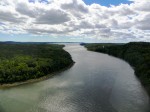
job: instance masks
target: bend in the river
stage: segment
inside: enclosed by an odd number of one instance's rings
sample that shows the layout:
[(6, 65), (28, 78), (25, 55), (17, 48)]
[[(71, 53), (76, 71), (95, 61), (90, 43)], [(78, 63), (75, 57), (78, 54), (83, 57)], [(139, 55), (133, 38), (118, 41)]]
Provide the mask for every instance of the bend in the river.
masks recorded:
[(135, 77), (134, 72), (130, 65), (123, 61), (119, 59), (104, 54), (88, 51), (83, 47), (76, 44), (70, 45), (72, 44), (67, 44), (65, 48), (71, 55), (73, 59), (76, 63), (73, 67), (59, 74), (52, 78), (40, 82), (23, 85), (7, 89), (0, 90), (0, 112), (147, 112), (149, 107), (149, 98), (144, 89), (141, 85), (138, 79)]

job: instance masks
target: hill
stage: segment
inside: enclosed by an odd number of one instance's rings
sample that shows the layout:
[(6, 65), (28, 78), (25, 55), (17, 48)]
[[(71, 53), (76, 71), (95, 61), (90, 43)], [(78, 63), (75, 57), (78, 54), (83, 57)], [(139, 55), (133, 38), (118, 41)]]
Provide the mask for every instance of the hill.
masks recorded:
[(64, 50), (63, 49), (64, 46), (63, 45), (45, 44), (37, 44), (31, 43), (33, 44), (24, 43), (20, 44), (12, 43), (2, 43), (1, 41), (0, 46), (0, 85), (7, 84), (18, 82), (27, 81), (27, 80), (39, 78), (58, 71), (70, 66), (73, 62), (73, 61), (69, 53)]

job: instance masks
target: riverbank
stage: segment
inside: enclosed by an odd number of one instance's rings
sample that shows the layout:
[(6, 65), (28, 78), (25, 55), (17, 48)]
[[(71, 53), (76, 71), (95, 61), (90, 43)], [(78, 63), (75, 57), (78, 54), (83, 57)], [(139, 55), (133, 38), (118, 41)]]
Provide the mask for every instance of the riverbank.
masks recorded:
[(76, 62), (74, 62), (69, 65), (69, 66), (62, 69), (56, 72), (54, 72), (45, 76), (35, 79), (31, 79), (26, 81), (21, 82), (17, 82), (8, 84), (0, 84), (0, 89), (3, 89), (13, 87), (22, 85), (32, 83), (34, 83), (48, 79), (58, 74), (59, 73), (60, 73), (72, 67), (75, 63)]
[[(139, 84), (139, 80), (134, 76), (132, 68), (126, 63), (122, 61), (111, 56), (107, 56), (104, 54), (88, 51), (84, 47), (77, 44), (67, 44), (64, 49), (70, 54), (75, 63), (70, 69), (60, 73), (56, 74), (48, 79), (35, 83), (31, 83), (19, 86), (4, 89), (0, 89), (0, 112), (43, 112), (47, 111), (54, 112), (61, 112), (62, 110), (72, 112), (72, 111), (83, 112), (103, 112), (107, 111), (110, 112), (114, 112), (123, 110), (125, 112), (148, 112), (149, 106), (148, 97), (146, 93), (144, 88)], [(119, 68), (126, 68), (123, 70)]]
[(86, 44), (85, 46), (88, 50), (92, 51), (105, 53), (122, 59), (126, 61), (133, 67), (135, 71), (135, 75), (139, 78), (141, 82), (147, 91), (150, 96), (150, 43), (146, 42), (130, 42), (132, 43), (122, 44), (108, 44), (110, 43), (104, 44)]
[(33, 44), (27, 43), (17, 43), (19, 44), (14, 43), (8, 44), (4, 43), (0, 43), (0, 83), (1, 85), (6, 84), (10, 84), (18, 82), (23, 82), (28, 81), (33, 79), (37, 79), (46, 75), (49, 74), (56, 72), (64, 68), (69, 66), (73, 61), (70, 54), (63, 49), (64, 45), (45, 44), (41, 44), (31, 43)]

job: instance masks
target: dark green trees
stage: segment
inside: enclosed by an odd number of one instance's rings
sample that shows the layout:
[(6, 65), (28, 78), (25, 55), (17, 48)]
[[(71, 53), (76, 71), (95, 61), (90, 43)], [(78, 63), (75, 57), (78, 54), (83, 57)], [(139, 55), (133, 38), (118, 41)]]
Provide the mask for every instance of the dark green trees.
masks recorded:
[(63, 47), (62, 45), (58, 45), (40, 44), (7, 44), (1, 43), (0, 46), (0, 84), (4, 84), (9, 83), (18, 82), (27, 80), (41, 77), (51, 73), (67, 67), (68, 66), (73, 62), (69, 53), (68, 53), (62, 49)]

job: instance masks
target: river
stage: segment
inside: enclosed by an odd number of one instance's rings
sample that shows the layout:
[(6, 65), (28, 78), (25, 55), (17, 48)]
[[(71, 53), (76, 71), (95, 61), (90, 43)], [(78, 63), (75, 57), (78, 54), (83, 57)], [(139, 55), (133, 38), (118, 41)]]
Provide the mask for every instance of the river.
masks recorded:
[(129, 64), (122, 60), (105, 54), (88, 51), (82, 46), (75, 44), (67, 44), (64, 49), (70, 53), (73, 59), (76, 63), (69, 69), (63, 72), (59, 73), (55, 76), (46, 80), (34, 83), (27, 84), (5, 89), (0, 89), (0, 112), (147, 112), (150, 107), (149, 98), (143, 87), (141, 85), (138, 79), (134, 76), (134, 71)]

